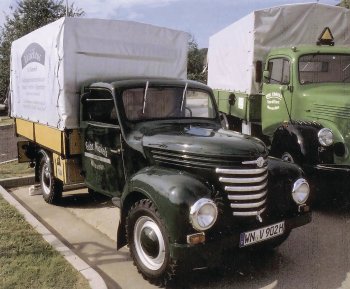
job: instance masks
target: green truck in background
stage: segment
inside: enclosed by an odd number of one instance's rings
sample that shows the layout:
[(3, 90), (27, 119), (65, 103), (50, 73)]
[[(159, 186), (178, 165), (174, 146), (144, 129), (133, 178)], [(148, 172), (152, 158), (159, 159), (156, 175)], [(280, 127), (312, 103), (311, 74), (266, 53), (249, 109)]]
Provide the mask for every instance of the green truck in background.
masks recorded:
[(270, 147), (270, 155), (301, 165), (311, 180), (327, 180), (317, 188), (329, 185), (333, 193), (335, 184), (338, 192), (344, 192), (349, 188), (350, 164), (349, 150), (350, 146), (350, 36), (348, 30), (350, 15), (347, 9), (314, 3), (310, 4), (287, 5), (254, 12), (243, 18), (214, 35), (210, 38), (208, 57), (208, 83), (215, 91), (215, 95), (220, 111), (226, 113), (230, 128), (262, 139)]

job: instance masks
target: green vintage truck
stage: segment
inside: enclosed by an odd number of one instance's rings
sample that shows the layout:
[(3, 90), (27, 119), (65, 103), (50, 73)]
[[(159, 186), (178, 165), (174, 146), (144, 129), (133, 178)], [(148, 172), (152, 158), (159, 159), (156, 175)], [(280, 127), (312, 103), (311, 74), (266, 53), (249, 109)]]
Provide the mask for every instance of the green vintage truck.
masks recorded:
[[(350, 164), (350, 97), (350, 36), (348, 29), (350, 17), (347, 9), (314, 3), (310, 4), (287, 5), (254, 12), (211, 37), (209, 47), (209, 59), (208, 84), (215, 89), (215, 96), (220, 110), (226, 113), (232, 129), (261, 138), (270, 148), (270, 155), (301, 165), (308, 177), (318, 183), (319, 187), (329, 185), (329, 192), (334, 192), (334, 184), (340, 191), (347, 192), (349, 188)], [(321, 186), (317, 180), (326, 180)]]
[[(62, 19), (48, 27), (42, 28), (29, 37), (17, 40), (12, 46), (11, 113), (16, 122), (16, 132), (27, 140), (19, 143), (19, 160), (31, 162), (35, 166), (36, 180), (40, 183), (45, 201), (51, 204), (59, 204), (66, 185), (83, 182), (90, 192), (108, 195), (120, 209), (117, 243), (118, 249), (128, 244), (132, 257), (140, 273), (149, 281), (162, 286), (177, 275), (190, 269), (220, 265), (227, 250), (250, 247), (274, 247), (286, 240), (292, 230), (311, 221), (309, 187), (299, 166), (268, 157), (264, 143), (253, 137), (223, 129), (226, 121), (220, 115), (211, 89), (206, 85), (186, 80), (187, 37), (184, 33), (141, 24), (83, 19)], [(53, 36), (60, 43), (68, 42), (63, 54), (58, 45), (50, 46), (54, 53), (48, 53), (39, 32)], [(45, 73), (46, 63), (54, 63), (57, 55), (65, 56), (59, 66), (49, 65), (46, 69), (54, 69), (55, 74)], [(106, 47), (101, 39), (103, 32), (114, 26), (120, 32), (106, 37)], [(111, 75), (100, 77), (94, 81), (89, 79), (95, 71), (102, 73), (109, 70)], [(39, 97), (45, 83), (50, 84), (49, 94)], [(69, 92), (73, 85), (82, 89), (78, 94)], [(61, 79), (55, 68), (67, 69)], [(48, 76), (53, 77), (52, 82), (40, 80)], [(78, 81), (82, 76), (86, 72), (84, 84)], [(119, 50), (108, 51), (111, 45)], [(91, 32), (86, 39), (85, 28)], [(94, 37), (99, 40), (94, 47)], [(134, 47), (135, 40), (141, 44)], [(130, 70), (135, 76), (129, 76)]]

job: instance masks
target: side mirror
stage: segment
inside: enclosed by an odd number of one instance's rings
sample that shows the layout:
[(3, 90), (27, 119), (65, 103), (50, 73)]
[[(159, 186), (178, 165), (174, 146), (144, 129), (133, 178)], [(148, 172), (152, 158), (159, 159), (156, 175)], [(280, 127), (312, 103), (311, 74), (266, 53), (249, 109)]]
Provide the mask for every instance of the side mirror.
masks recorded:
[(236, 102), (236, 97), (234, 93), (231, 93), (229, 96), (228, 101), (230, 106), (233, 106)]
[(269, 81), (271, 76), (270, 77), (270, 72), (268, 70), (264, 70), (263, 75), (263, 77), (265, 81)]

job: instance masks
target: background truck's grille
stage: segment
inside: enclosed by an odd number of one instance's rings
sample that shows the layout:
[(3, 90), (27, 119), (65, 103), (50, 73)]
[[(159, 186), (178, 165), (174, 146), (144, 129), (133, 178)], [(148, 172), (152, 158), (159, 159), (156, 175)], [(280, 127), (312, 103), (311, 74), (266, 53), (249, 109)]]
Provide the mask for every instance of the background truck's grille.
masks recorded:
[(265, 209), (267, 190), (267, 181), (268, 177), (267, 166), (262, 168), (232, 169), (216, 168), (216, 172), (219, 176), (219, 182), (221, 183), (224, 190), (227, 194), (234, 216), (240, 216), (244, 217), (249, 216), (256, 216), (261, 214)]

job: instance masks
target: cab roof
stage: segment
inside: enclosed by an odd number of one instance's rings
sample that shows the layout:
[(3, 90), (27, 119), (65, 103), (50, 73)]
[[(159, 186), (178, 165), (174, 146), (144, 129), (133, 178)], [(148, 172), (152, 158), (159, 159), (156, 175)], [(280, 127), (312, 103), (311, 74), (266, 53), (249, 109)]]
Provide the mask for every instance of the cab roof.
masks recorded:
[(104, 88), (114, 90), (125, 87), (129, 87), (142, 86), (149, 82), (149, 85), (170, 86), (177, 86), (184, 87), (187, 83), (189, 87), (207, 90), (210, 88), (206, 84), (191, 80), (183, 79), (165, 78), (161, 78), (143, 77), (141, 78), (127, 78), (112, 80), (102, 81), (98, 81), (85, 85), (85, 87), (90, 88)]

